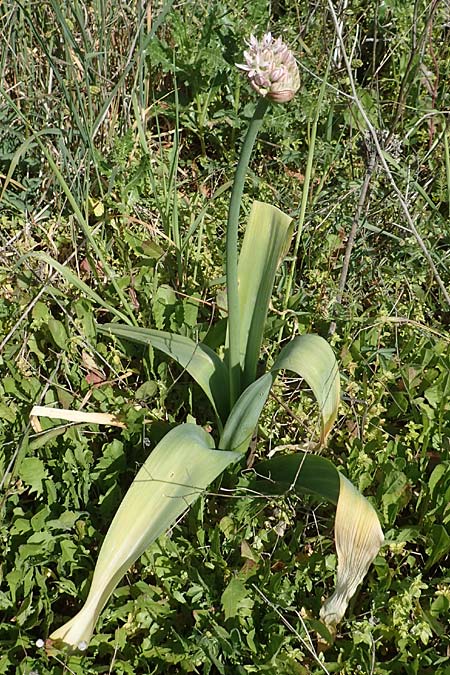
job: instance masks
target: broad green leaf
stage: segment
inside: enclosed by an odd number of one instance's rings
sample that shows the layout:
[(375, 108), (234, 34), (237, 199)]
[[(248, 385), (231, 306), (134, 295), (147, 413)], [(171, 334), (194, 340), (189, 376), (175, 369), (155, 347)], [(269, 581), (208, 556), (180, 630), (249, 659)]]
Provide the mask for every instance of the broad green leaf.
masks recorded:
[[(166, 326), (166, 315), (173, 317), (175, 313), (175, 309), (177, 304), (177, 297), (174, 290), (168, 285), (162, 284), (156, 289), (152, 295), (152, 309), (154, 324), (157, 330), (163, 330)], [(173, 330), (172, 322), (167, 327)]]
[(239, 258), (238, 273), (240, 316), (240, 346), (243, 389), (254, 381), (260, 352), (266, 318), (273, 287), (276, 271), (282, 259), (286, 254), (291, 240), (293, 228), (292, 219), (272, 205), (256, 201), (252, 206)]
[(424, 569), (428, 569), (434, 565), (446, 555), (447, 555), (450, 550), (450, 537), (444, 525), (436, 524), (432, 526), (430, 536), (432, 543), (427, 552), (429, 556)]
[(225, 617), (225, 621), (229, 618), (234, 618), (238, 613), (238, 611), (243, 602), (248, 596), (248, 590), (245, 585), (244, 579), (240, 578), (239, 576), (235, 576), (231, 580), (223, 592), (221, 598), (221, 602)]
[(317, 335), (308, 334), (296, 337), (282, 349), (272, 368), (272, 372), (284, 369), (291, 370), (304, 379), (311, 388), (318, 403), (322, 421), (321, 442), (324, 443), (336, 418), (340, 399), (340, 385), (338, 365), (332, 349), (324, 339)]
[(43, 321), (47, 321), (51, 316), (49, 308), (47, 304), (43, 302), (39, 301), (34, 305), (31, 313), (33, 320), (40, 322)]
[(349, 602), (367, 572), (370, 565), (377, 554), (383, 542), (383, 535), (377, 514), (371, 505), (347, 479), (329, 461), (321, 457), (302, 453), (281, 457), (258, 464), (255, 469), (258, 478), (250, 486), (253, 490), (263, 493), (280, 494), (291, 489), (301, 492), (312, 493), (337, 504), (335, 527), (335, 536), (338, 561), (336, 590), (324, 604), (319, 614), (329, 630), (333, 631), (343, 617)]
[(25, 457), (22, 461), (19, 468), (18, 474), (25, 484), (29, 486), (31, 492), (36, 492), (39, 496), (42, 492), (42, 481), (48, 477), (48, 475), (44, 464), (41, 459), (34, 457)]
[(29, 441), (28, 446), (30, 450), (36, 450), (42, 447), (55, 438), (66, 433), (67, 429), (67, 425), (60, 426), (54, 427), (37, 434)]
[(193, 377), (208, 397), (219, 419), (223, 421), (227, 418), (229, 404), (228, 393), (228, 377), (226, 368), (223, 362), (215, 352), (207, 346), (180, 335), (163, 331), (122, 325), (112, 323), (97, 326), (97, 330), (101, 333), (106, 333), (138, 343), (148, 345), (163, 352), (172, 358)]
[(56, 345), (60, 348), (64, 350), (68, 347), (68, 336), (64, 324), (60, 321), (54, 318), (50, 318), (47, 323), (50, 333)]
[(245, 452), (273, 383), (280, 369), (292, 370), (304, 379), (310, 386), (319, 404), (322, 422), (321, 442), (325, 441), (337, 414), (340, 388), (338, 367), (332, 350), (324, 339), (316, 335), (306, 335), (297, 337), (284, 347), (270, 372), (261, 377), (245, 389), (233, 408), (223, 430), (219, 445), (223, 449)]
[(312, 494), (337, 504), (339, 493), (339, 473), (333, 463), (325, 458), (317, 455), (301, 452), (288, 455), (276, 456), (272, 459), (261, 462), (255, 468), (257, 478), (252, 485), (253, 490), (272, 495), (280, 495), (285, 494), (291, 490)]
[(268, 373), (259, 378), (244, 391), (234, 406), (226, 422), (219, 444), (219, 448), (245, 453), (259, 419), (261, 412), (269, 394), (274, 378), (272, 373)]
[(135, 394), (136, 400), (144, 400), (153, 398), (157, 394), (158, 390), (158, 386), (156, 382), (151, 380), (145, 382), (137, 389)]
[(429, 489), (431, 494), (434, 496), (435, 489), (438, 484), (443, 476), (446, 476), (448, 469), (446, 464), (437, 464), (433, 470), (429, 479), (428, 484)]
[(183, 424), (170, 431), (156, 447), (138, 473), (123, 500), (108, 531), (100, 551), (88, 597), (81, 611), (65, 625), (55, 631), (50, 637), (56, 647), (60, 644), (76, 649), (85, 649), (92, 635), (98, 616), (120, 579), (151, 543), (176, 522), (180, 516), (202, 493), (213, 480), (230, 464), (240, 459), (241, 454), (214, 450), (212, 437), (197, 425)]
[(0, 401), (0, 419), (3, 419), (11, 423), (15, 422), (16, 414), (17, 410), (15, 404), (11, 403), (7, 404)]

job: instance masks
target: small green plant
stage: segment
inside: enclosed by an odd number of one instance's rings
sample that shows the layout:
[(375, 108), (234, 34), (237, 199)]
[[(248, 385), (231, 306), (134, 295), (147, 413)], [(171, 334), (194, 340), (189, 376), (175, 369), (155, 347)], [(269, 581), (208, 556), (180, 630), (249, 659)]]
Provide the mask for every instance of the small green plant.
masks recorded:
[[(240, 463), (248, 448), (263, 408), (278, 373), (289, 369), (305, 380), (313, 392), (319, 406), (321, 419), (321, 444), (325, 443), (336, 418), (340, 396), (339, 371), (333, 351), (322, 337), (312, 334), (296, 336), (282, 348), (270, 369), (261, 376), (257, 375), (265, 324), (277, 269), (288, 250), (293, 232), (292, 219), (273, 205), (257, 201), (252, 206), (240, 252), (238, 248), (238, 225), (245, 177), (255, 140), (270, 102), (281, 103), (291, 100), (299, 86), (299, 74), (294, 57), (280, 39), (274, 40), (269, 32), (261, 41), (251, 37), (244, 67), (254, 89), (261, 95), (243, 143), (231, 195), (226, 236), (226, 265), (228, 321), (226, 338), (219, 353), (182, 335), (136, 326), (135, 320), (116, 310), (115, 316), (125, 322), (97, 325), (99, 332), (153, 347), (170, 356), (191, 375), (204, 391), (215, 412), (219, 440), (216, 448), (211, 434), (196, 424), (182, 424), (167, 433), (138, 472), (115, 516), (101, 548), (88, 598), (80, 612), (66, 624), (53, 632), (47, 642), (48, 652), (60, 647), (83, 650), (87, 648), (101, 611), (122, 576), (152, 542), (174, 524), (180, 516), (228, 466)], [(382, 544), (383, 536), (377, 516), (372, 507), (330, 461), (317, 455), (298, 453), (257, 464), (254, 489), (264, 494), (276, 494), (293, 490), (315, 494), (337, 504), (335, 529), (338, 558), (337, 586), (335, 592), (322, 607), (321, 618), (331, 631), (340, 621), (352, 596)], [(106, 304), (79, 280), (71, 279), (95, 301)], [(64, 270), (53, 262), (55, 269)]]

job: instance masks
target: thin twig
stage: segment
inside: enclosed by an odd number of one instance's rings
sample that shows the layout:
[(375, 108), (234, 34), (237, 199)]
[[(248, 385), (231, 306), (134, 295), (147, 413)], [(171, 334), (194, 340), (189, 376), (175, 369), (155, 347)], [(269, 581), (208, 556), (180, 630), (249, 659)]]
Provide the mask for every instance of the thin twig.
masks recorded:
[[(434, 15), (440, 0), (433, 0), (430, 7), (429, 15), (424, 28), (418, 40), (414, 35), (413, 43), (410, 55), (400, 86), (399, 92), (394, 110), (394, 118), (390, 129), (394, 130), (404, 111), (407, 92), (406, 88), (412, 72), (417, 54), (422, 50), (431, 27)], [(416, 19), (413, 22), (413, 28), (416, 28)], [(414, 12), (416, 15), (416, 7)]]
[(323, 670), (326, 675), (330, 675), (324, 664), (319, 658), (313, 647), (311, 638), (303, 621), (302, 622), (309, 639), (309, 644), (283, 615), (280, 611), (255, 584), (252, 584), (253, 589), (261, 596), (265, 603), (267, 603), (278, 615), (283, 623), (300, 641), (316, 662)]
[[(347, 279), (351, 255), (358, 227), (361, 221), (361, 216), (366, 204), (371, 180), (376, 166), (376, 153), (371, 153), (369, 157), (364, 180), (361, 190), (357, 208), (352, 223), (351, 229), (348, 237), (346, 249), (338, 287), (338, 292), (336, 296), (332, 312), (334, 316), (338, 307), (342, 304), (343, 295)], [(328, 334), (331, 336), (336, 332), (336, 321), (333, 320), (329, 328)]]
[(386, 174), (398, 199), (410, 229), (413, 234), (431, 269), (436, 282), (441, 290), (446, 302), (450, 307), (450, 295), (445, 286), (420, 234), (415, 226), (409, 211), (407, 203), (405, 198), (397, 185), (383, 153), (376, 130), (370, 121), (364, 108), (358, 96), (350, 62), (347, 55), (338, 21), (332, 0), (327, 0), (335, 28), (341, 44), (342, 55), (344, 60), (351, 87), (353, 99), (373, 139), (380, 163)]

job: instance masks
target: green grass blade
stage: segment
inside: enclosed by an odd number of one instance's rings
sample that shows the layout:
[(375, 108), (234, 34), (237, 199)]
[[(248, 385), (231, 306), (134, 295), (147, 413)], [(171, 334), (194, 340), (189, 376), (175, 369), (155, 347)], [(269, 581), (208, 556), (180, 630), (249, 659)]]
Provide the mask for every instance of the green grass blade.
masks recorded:
[(249, 218), (239, 258), (238, 271), (240, 315), (240, 355), (242, 372), (242, 389), (254, 382), (269, 304), (273, 288), (276, 271), (289, 246), (293, 230), (292, 219), (270, 204), (254, 202)]
[(97, 326), (97, 330), (102, 333), (112, 334), (120, 338), (126, 339), (139, 344), (150, 345), (171, 357), (193, 377), (208, 397), (219, 419), (223, 424), (228, 414), (229, 405), (228, 392), (228, 377), (226, 368), (223, 362), (215, 352), (205, 345), (195, 342), (188, 337), (163, 331), (122, 325), (112, 323)]
[(311, 334), (296, 337), (282, 349), (272, 369), (274, 371), (285, 369), (293, 371), (303, 378), (311, 388), (319, 405), (322, 423), (321, 436), (321, 443), (324, 443), (336, 418), (340, 399), (340, 384), (338, 367), (335, 356), (329, 344), (321, 336)]
[(117, 95), (121, 88), (125, 87), (125, 83), (130, 73), (136, 66), (136, 58), (134, 55), (137, 49), (135, 44), (140, 43), (138, 48), (139, 60), (145, 62), (146, 51), (159, 29), (163, 24), (172, 7), (174, 0), (170, 0), (163, 4), (159, 13), (153, 22), (149, 32), (146, 32), (143, 24), (139, 27), (138, 34), (132, 39), (129, 54), (126, 62), (114, 86), (102, 105), (93, 125), (92, 132), (92, 138), (94, 139), (107, 115), (113, 101)]
[(25, 155), (35, 142), (37, 137), (50, 134), (60, 135), (61, 132), (57, 129), (50, 128), (44, 129), (35, 132), (24, 141), (16, 150), (11, 160), (8, 171), (4, 179), (0, 195), (0, 202), (2, 201), (7, 188), (18, 165), (21, 160), (23, 155)]
[(109, 265), (104, 255), (92, 234), (90, 227), (83, 214), (75, 198), (51, 154), (45, 146), (42, 146), (42, 150), (71, 206), (78, 222), (89, 244), (92, 248), (96, 255), (115, 290), (118, 298), (131, 319), (131, 323), (135, 324), (136, 321), (131, 303), (126, 297), (120, 286), (117, 282), (115, 274)]
[(130, 319), (119, 311), (112, 305), (104, 301), (102, 297), (98, 294), (79, 278), (71, 269), (55, 260), (50, 256), (42, 252), (32, 252), (21, 257), (17, 264), (19, 264), (28, 258), (34, 258), (47, 264), (60, 273), (66, 281), (72, 285), (84, 294), (88, 298), (98, 305), (103, 307), (123, 321), (130, 324)]
[[(320, 115), (329, 77), (330, 68), (332, 61), (333, 49), (330, 49), (329, 53), (327, 66), (319, 92), (313, 121), (310, 129), (308, 154), (303, 185), (300, 212), (298, 219), (298, 225), (295, 240), (291, 266), (286, 285), (284, 303), (284, 307), (287, 308), (295, 276), (298, 258), (298, 253), (305, 220), (307, 207), (311, 196), (310, 193), (311, 182), (313, 174), (313, 164), (315, 155), (317, 131)], [(283, 334), (283, 327), (280, 331), (280, 342)]]
[(191, 239), (199, 227), (208, 212), (211, 208), (211, 204), (221, 195), (229, 190), (232, 184), (232, 181), (227, 181), (219, 187), (207, 200), (205, 204), (198, 213), (191, 225), (184, 236), (181, 246), (181, 251), (184, 251), (187, 247)]
[(203, 492), (212, 481), (230, 464), (240, 459), (240, 454), (214, 450), (212, 437), (197, 425), (183, 424), (170, 431), (156, 447), (138, 473), (122, 502), (105, 537), (97, 562), (89, 594), (85, 604), (81, 611), (65, 625), (55, 631), (49, 638), (57, 644), (74, 649), (87, 646), (101, 611), (120, 579), (149, 546), (155, 540), (177, 521), (180, 516)]
[[(29, 8), (16, 0), (17, 4), (20, 8), (28, 24), (30, 32), (34, 35), (37, 43), (45, 56), (46, 61), (59, 85), (63, 94), (67, 107), (70, 111), (77, 129), (78, 129), (84, 145), (92, 150), (86, 117), (86, 111), (82, 105), (77, 106), (74, 102), (67, 79), (67, 70), (65, 74), (66, 78), (61, 72), (49, 50), (49, 45), (44, 36), (40, 33), (39, 27), (33, 19), (33, 10), (29, 11)], [(57, 4), (53, 2), (53, 9), (58, 8)], [(73, 80), (73, 85), (77, 90), (77, 83)], [(60, 18), (56, 16), (56, 21)], [(67, 38), (67, 34), (63, 37)]]
[(163, 25), (165, 20), (173, 6), (175, 0), (168, 0), (163, 3), (158, 15), (154, 20), (151, 28), (149, 32), (146, 36), (143, 46), (143, 50), (146, 51), (150, 43), (154, 38), (159, 28)]

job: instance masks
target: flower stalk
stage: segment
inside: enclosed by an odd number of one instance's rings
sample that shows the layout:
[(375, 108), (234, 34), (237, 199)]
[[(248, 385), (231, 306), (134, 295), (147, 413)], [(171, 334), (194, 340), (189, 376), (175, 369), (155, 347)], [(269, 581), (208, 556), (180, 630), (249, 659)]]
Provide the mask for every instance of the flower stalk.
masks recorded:
[(269, 104), (267, 99), (261, 98), (258, 102), (244, 140), (235, 174), (229, 208), (228, 215), (226, 241), (226, 270), (228, 314), (229, 348), (229, 367), (230, 409), (234, 405), (241, 392), (240, 318), (238, 286), (238, 239), (239, 217), (245, 179), (250, 159), (256, 138), (262, 125), (264, 116)]
[(293, 54), (280, 38), (274, 39), (269, 31), (259, 40), (252, 34), (247, 42), (248, 49), (244, 51), (245, 64), (236, 64), (238, 68), (246, 72), (250, 84), (260, 97), (243, 143), (234, 179), (228, 215), (226, 253), (226, 269), (228, 312), (228, 350), (230, 405), (231, 410), (241, 393), (242, 360), (240, 338), (240, 318), (238, 284), (238, 238), (239, 216), (246, 174), (254, 144), (270, 101), (277, 103), (284, 103), (292, 100), (300, 85), (300, 79), (297, 64)]

